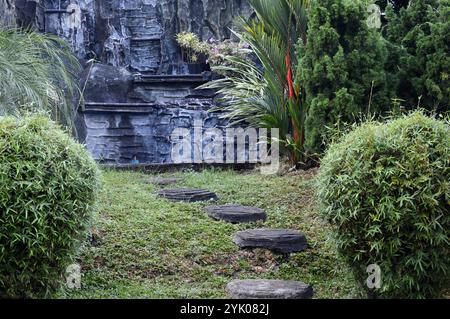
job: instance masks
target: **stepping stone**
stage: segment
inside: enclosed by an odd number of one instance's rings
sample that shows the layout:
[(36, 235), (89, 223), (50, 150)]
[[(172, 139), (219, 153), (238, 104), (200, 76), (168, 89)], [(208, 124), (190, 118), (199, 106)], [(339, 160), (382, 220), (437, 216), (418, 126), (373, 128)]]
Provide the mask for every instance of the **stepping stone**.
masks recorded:
[(275, 229), (251, 229), (237, 232), (234, 237), (234, 243), (243, 248), (263, 248), (282, 253), (286, 253), (299, 252), (305, 250), (307, 247), (307, 241), (305, 235), (295, 230)]
[(184, 179), (176, 177), (171, 177), (165, 178), (159, 177), (161, 178), (155, 178), (150, 180), (150, 183), (160, 186), (165, 186), (175, 184), (180, 182)]
[(313, 287), (302, 282), (296, 281), (268, 280), (234, 280), (226, 286), (226, 291), (230, 294), (233, 299), (310, 299), (313, 295)]
[(212, 218), (216, 220), (222, 220), (233, 223), (248, 223), (255, 222), (260, 220), (265, 221), (267, 217), (266, 213), (262, 209), (253, 207), (237, 205), (221, 205), (219, 206), (209, 206), (204, 209), (208, 214)]
[(180, 188), (182, 189), (165, 189), (158, 192), (158, 196), (173, 201), (197, 202), (201, 201), (218, 200), (217, 194), (206, 190), (198, 189)]

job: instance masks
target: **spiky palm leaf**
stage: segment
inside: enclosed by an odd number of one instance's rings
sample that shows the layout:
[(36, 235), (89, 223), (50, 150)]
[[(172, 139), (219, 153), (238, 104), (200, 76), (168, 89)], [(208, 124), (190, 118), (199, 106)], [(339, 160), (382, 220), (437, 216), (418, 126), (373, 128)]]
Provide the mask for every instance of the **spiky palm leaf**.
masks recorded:
[[(279, 36), (280, 46), (284, 49), (286, 53), (290, 53), (291, 58), (294, 65), (296, 64), (296, 58), (294, 45), (300, 38), (306, 43), (307, 19), (307, 9), (310, 3), (310, 0), (248, 0), (257, 13), (258, 23), (263, 25), (267, 34)], [(249, 23), (247, 23), (245, 27), (249, 28)], [(284, 56), (282, 62), (284, 62)]]
[[(309, 0), (248, 0), (257, 14), (257, 19), (249, 21), (241, 20), (243, 33), (234, 33), (240, 40), (249, 44), (262, 66), (262, 71), (249, 61), (228, 57), (227, 60), (233, 67), (227, 67), (227, 72), (234, 75), (227, 78), (214, 81), (202, 87), (207, 88), (213, 88), (218, 89), (221, 96), (222, 105), (214, 109), (226, 112), (225, 116), (231, 119), (233, 124), (237, 119), (247, 122), (254, 126), (272, 128), (280, 128), (280, 136), (288, 144), (292, 145), (290, 134), (292, 130), (297, 131), (303, 129), (304, 110), (300, 106), (299, 88), (295, 90), (296, 94), (294, 102), (290, 100), (286, 93), (288, 86), (287, 76), (289, 69), (294, 73), (292, 77), (296, 79), (294, 66), (297, 62), (295, 51), (295, 43), (300, 39), (306, 41), (306, 9), (309, 4)], [(285, 62), (288, 55), (291, 59), (290, 66)], [(297, 152), (298, 148), (292, 151)]]
[(13, 114), (17, 115), (24, 111), (46, 110), (54, 119), (71, 128), (77, 110), (73, 105), (73, 97), (77, 92), (78, 88), (73, 73), (78, 71), (80, 66), (67, 44), (56, 36), (40, 34), (29, 30), (9, 29), (0, 29), (0, 114)]
[(227, 57), (228, 62), (228, 66), (217, 67), (216, 69), (230, 74), (228, 77), (211, 82), (205, 85), (208, 88), (216, 89), (221, 97), (220, 100), (224, 103), (213, 110), (223, 112), (223, 117), (228, 118), (231, 125), (235, 125), (244, 122), (256, 127), (269, 128), (277, 127), (281, 129), (280, 135), (286, 135), (288, 132), (282, 129), (289, 125), (289, 119), (285, 110), (279, 108), (280, 98), (279, 92), (280, 86), (273, 81), (269, 82), (263, 72), (249, 60), (237, 57)]

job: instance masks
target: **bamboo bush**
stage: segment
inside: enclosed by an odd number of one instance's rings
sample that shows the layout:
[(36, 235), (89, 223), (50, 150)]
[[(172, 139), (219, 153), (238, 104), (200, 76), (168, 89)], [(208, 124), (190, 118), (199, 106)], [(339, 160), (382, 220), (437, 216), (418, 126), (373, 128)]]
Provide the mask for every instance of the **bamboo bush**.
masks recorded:
[(431, 118), (420, 112), (416, 112), (410, 115), (383, 123), (371, 122), (364, 124), (331, 145), (322, 162), (318, 182), (318, 194), (321, 215), (332, 224), (334, 233), (333, 240), (339, 251), (348, 262), (362, 286), (366, 289), (367, 267), (372, 264), (379, 265), (381, 272), (381, 287), (373, 292), (374, 296), (389, 298), (419, 298), (436, 297), (448, 286), (450, 278), (450, 244), (449, 240), (450, 218), (450, 127), (448, 122)]
[(9, 116), (0, 118), (0, 298), (24, 298), (49, 297), (64, 281), (65, 269), (73, 262), (78, 247), (86, 238), (86, 232), (96, 201), (99, 182), (97, 166), (85, 149), (46, 116), (37, 115), (19, 118)]

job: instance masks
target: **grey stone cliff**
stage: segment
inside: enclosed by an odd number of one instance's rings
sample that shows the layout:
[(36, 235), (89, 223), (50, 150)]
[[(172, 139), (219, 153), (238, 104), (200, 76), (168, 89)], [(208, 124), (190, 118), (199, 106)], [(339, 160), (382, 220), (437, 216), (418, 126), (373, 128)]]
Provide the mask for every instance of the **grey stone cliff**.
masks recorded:
[(169, 136), (174, 128), (186, 128), (193, 131), (195, 122), (201, 121), (204, 128), (223, 128), (228, 124), (216, 114), (207, 111), (214, 105), (214, 93), (195, 88), (209, 79), (207, 65), (198, 65), (193, 69), (182, 60), (180, 49), (175, 40), (175, 35), (181, 31), (195, 32), (202, 40), (229, 38), (236, 18), (240, 15), (247, 19), (251, 14), (251, 9), (245, 0), (0, 0), (0, 24), (8, 26), (14, 25), (31, 26), (40, 31), (55, 34), (67, 40), (76, 55), (85, 67), (81, 80), (86, 102), (79, 111), (77, 126), (78, 137), (98, 161), (110, 164), (145, 163), (172, 163), (170, 153), (173, 143)]

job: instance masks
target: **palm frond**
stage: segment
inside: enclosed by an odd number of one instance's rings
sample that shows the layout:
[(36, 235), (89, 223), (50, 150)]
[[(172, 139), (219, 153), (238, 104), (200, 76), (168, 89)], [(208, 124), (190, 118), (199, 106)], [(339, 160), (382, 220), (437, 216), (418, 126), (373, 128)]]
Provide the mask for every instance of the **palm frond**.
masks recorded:
[[(213, 69), (216, 71), (225, 71), (230, 76), (204, 84), (201, 88), (215, 89), (220, 97), (219, 100), (220, 104), (211, 111), (219, 111), (230, 121), (230, 125), (236, 125), (242, 122), (245, 122), (253, 126), (263, 128), (284, 128), (289, 126), (289, 120), (285, 111), (279, 108), (280, 98), (285, 99), (279, 90), (279, 85), (273, 85), (269, 82), (276, 82), (275, 80), (269, 81), (265, 71), (260, 70), (256, 65), (249, 60), (237, 57), (226, 57), (227, 61), (227, 66), (217, 67)], [(288, 132), (284, 131), (280, 134), (285, 134)]]
[(252, 51), (259, 61), (260, 67), (248, 60), (235, 57), (227, 57), (227, 66), (212, 68), (224, 74), (230, 74), (226, 78), (213, 81), (204, 85), (203, 88), (216, 89), (220, 97), (221, 104), (213, 111), (222, 111), (225, 117), (230, 120), (231, 125), (244, 121), (253, 126), (265, 128), (280, 128), (280, 139), (287, 141), (291, 139), (290, 135), (292, 131), (301, 133), (305, 111), (300, 106), (300, 96), (293, 99), (286, 94), (291, 82), (287, 75), (292, 73), (293, 78), (297, 77), (293, 65), (296, 65), (295, 43), (306, 40), (306, 10), (310, 0), (248, 0), (257, 14), (257, 18), (249, 21), (240, 20), (242, 33), (234, 32), (234, 35), (242, 41), (249, 44)]
[(73, 97), (79, 93), (75, 77), (80, 68), (78, 61), (74, 56), (66, 42), (56, 36), (40, 34), (30, 30), (0, 29), (0, 114), (19, 114), (24, 111), (45, 110), (56, 120), (71, 128), (76, 111), (73, 105)]

